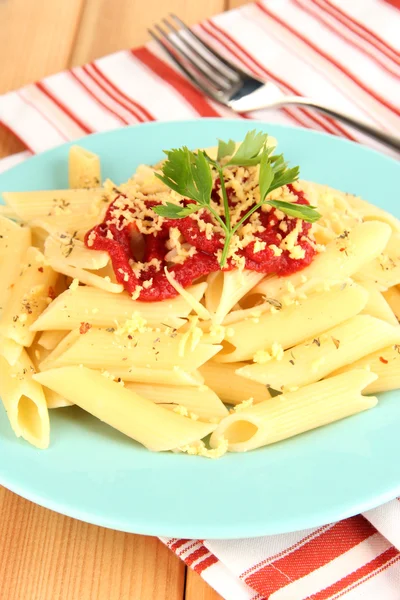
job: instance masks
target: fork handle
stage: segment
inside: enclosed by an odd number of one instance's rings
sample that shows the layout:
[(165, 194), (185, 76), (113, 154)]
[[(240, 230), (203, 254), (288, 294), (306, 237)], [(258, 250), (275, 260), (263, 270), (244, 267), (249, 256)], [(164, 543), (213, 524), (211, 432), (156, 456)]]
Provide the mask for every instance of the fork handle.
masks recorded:
[(377, 128), (368, 124), (357, 118), (338, 111), (328, 106), (319, 103), (311, 99), (300, 97), (288, 97), (274, 102), (274, 106), (299, 105), (314, 109), (333, 117), (371, 137), (374, 138), (383, 144), (399, 152), (400, 152), (400, 137), (381, 131)]

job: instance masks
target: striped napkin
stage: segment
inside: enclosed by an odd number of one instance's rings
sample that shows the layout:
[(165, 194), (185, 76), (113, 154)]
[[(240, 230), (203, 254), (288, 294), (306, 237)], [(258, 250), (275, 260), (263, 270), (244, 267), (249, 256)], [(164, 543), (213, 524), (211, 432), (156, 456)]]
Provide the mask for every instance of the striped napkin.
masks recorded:
[[(396, 0), (263, 0), (220, 15), (197, 26), (196, 32), (225, 56), (251, 72), (276, 84), (283, 94), (299, 94), (323, 101), (359, 117), (383, 130), (400, 135), (400, 1)], [(400, 502), (396, 499), (376, 509), (324, 527), (288, 534), (240, 540), (210, 540), (162, 539), (165, 544), (198, 573), (227, 600), (331, 600), (344, 597), (349, 600), (400, 600)], [(34, 154), (88, 134), (152, 120), (173, 120), (213, 116), (236, 117), (231, 111), (206, 98), (189, 84), (155, 45), (151, 43), (145, 47), (116, 53), (89, 64), (60, 73), (0, 97), (0, 117), (2, 124), (20, 138), (28, 150), (0, 162), (1, 171)], [(291, 107), (278, 111), (258, 112), (257, 117), (276, 122), (306, 127), (374, 145), (371, 141), (330, 118), (301, 108)]]

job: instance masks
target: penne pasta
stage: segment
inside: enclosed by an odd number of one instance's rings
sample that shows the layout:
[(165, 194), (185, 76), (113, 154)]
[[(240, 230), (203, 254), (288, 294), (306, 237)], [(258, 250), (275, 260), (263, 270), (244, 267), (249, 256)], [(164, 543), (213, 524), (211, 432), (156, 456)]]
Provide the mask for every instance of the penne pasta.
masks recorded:
[(267, 278), (255, 287), (249, 295), (250, 300), (253, 304), (252, 296), (263, 297), (280, 300), (285, 296), (289, 295), (290, 289), (296, 289), (292, 296), (296, 297), (302, 293), (306, 294), (318, 288), (324, 289), (329, 286), (339, 282), (345, 281), (355, 273), (359, 272), (362, 267), (377, 257), (385, 249), (391, 234), (390, 227), (384, 223), (376, 222), (368, 222), (357, 225), (352, 230), (328, 243), (324, 252), (318, 254), (309, 266), (289, 277), (279, 277), (275, 276)]
[(356, 279), (361, 282), (373, 282), (381, 291), (385, 291), (389, 288), (400, 284), (400, 231), (392, 234), (385, 249), (377, 258), (365, 265), (357, 274)]
[[(178, 329), (186, 322), (182, 319), (189, 315), (191, 307), (182, 296), (178, 296), (168, 301), (148, 302), (133, 301), (130, 295), (126, 292), (116, 295), (104, 290), (88, 286), (80, 286), (75, 289), (69, 289), (53, 301), (32, 326), (32, 331), (39, 331), (56, 329), (61, 330), (69, 330), (79, 327), (82, 322), (87, 321), (92, 325), (98, 327), (115, 327), (138, 314), (146, 321), (149, 326), (155, 327), (164, 325)], [(203, 297), (207, 283), (200, 283), (192, 286), (186, 290), (198, 301)]]
[(390, 288), (385, 292), (383, 292), (383, 296), (388, 303), (396, 317), (400, 323), (400, 290), (399, 286), (395, 286)]
[(151, 450), (180, 452), (212, 458), (269, 445), (376, 406), (377, 400), (363, 394), (400, 388), (400, 220), (356, 197), (320, 184), (297, 180), (298, 167), (288, 168), (282, 155), (274, 155), (266, 148), (277, 143), (262, 132), (250, 131), (242, 144), (229, 140), (197, 154), (184, 147), (165, 152), (166, 158), (153, 166), (141, 165), (127, 182), (115, 184), (108, 178), (100, 188), (101, 170), (99, 156), (79, 146), (70, 146), (68, 169), (70, 189), (3, 193), (7, 206), (0, 210), (0, 392), (15, 434), (44, 449), (49, 443), (49, 409), (76, 405)]
[(42, 370), (62, 366), (82, 364), (90, 368), (112, 370), (113, 368), (122, 369), (127, 367), (172, 370), (175, 366), (190, 372), (195, 370), (219, 351), (222, 346), (199, 343), (194, 349), (186, 347), (184, 353), (180, 353), (180, 347), (184, 334), (134, 330), (130, 333), (118, 333), (118, 331), (84, 327), (77, 331), (73, 331), (67, 336), (62, 341), (40, 366)]
[(243, 452), (271, 444), (350, 416), (373, 407), (377, 404), (377, 398), (361, 396), (362, 390), (377, 378), (375, 374), (363, 370), (352, 370), (335, 377), (306, 386), (294, 392), (288, 393), (244, 409), (223, 419), (211, 436), (210, 443), (211, 447), (216, 448), (222, 439), (228, 440), (228, 451), (237, 452)]
[(42, 386), (33, 379), (34, 368), (25, 350), (23, 350), (17, 362), (12, 366), (0, 355), (0, 395), (12, 428), (17, 437), (22, 437), (36, 447), (44, 449), (48, 447), (50, 430), (48, 411)]
[(46, 239), (44, 246), (44, 252), (45, 256), (48, 261), (57, 260), (65, 261), (67, 264), (80, 269), (97, 270), (104, 268), (109, 262), (109, 255), (105, 252), (92, 250), (86, 247), (84, 243), (65, 233), (55, 235), (49, 235)]
[(213, 390), (222, 401), (228, 404), (235, 405), (239, 404), (245, 400), (252, 398), (254, 404), (269, 399), (270, 395), (266, 386), (257, 382), (241, 376), (236, 373), (241, 367), (245, 367), (247, 363), (231, 363), (223, 364), (210, 361), (200, 367), (199, 372), (204, 377), (204, 381), (207, 386)]
[(255, 364), (247, 365), (238, 369), (237, 374), (244, 377), (277, 390), (290, 391), (292, 387), (301, 387), (317, 381), (344, 366), (349, 365), (351, 369), (360, 358), (392, 344), (400, 344), (400, 326), (394, 326), (368, 315), (359, 315), (321, 334), (316, 337), (285, 351), (282, 355), (263, 364)]
[(250, 319), (232, 325), (232, 335), (223, 342), (223, 350), (215, 357), (215, 361), (226, 362), (233, 362), (247, 360), (251, 360), (257, 351), (270, 350), (273, 344), (277, 344), (285, 349), (311, 338), (345, 321), (359, 313), (364, 307), (368, 298), (368, 293), (362, 287), (355, 284), (347, 284), (323, 293), (315, 294), (295, 304), (261, 315), (256, 324)]
[(3, 198), (7, 206), (25, 223), (39, 218), (56, 217), (67, 218), (73, 215), (76, 215), (76, 224), (87, 213), (98, 214), (100, 208), (104, 203), (104, 190), (100, 188), (87, 190), (83, 189), (71, 190), (53, 190), (18, 192), (3, 192)]
[(29, 228), (23, 227), (15, 223), (4, 217), (0, 216), (0, 312), (0, 317), (10, 298), (13, 286), (17, 280), (20, 269), (21, 263), (31, 243), (31, 233)]
[(100, 160), (98, 155), (89, 151), (79, 146), (75, 145), (70, 147), (68, 163), (69, 171), (69, 187), (74, 189), (77, 188), (93, 188), (99, 186), (101, 182), (101, 175)]
[(40, 335), (38, 340), (38, 344), (47, 350), (52, 350), (63, 340), (66, 335), (66, 331), (47, 330), (49, 331), (44, 331)]
[(137, 394), (131, 390), (123, 388), (117, 383), (105, 378), (99, 373), (83, 367), (74, 366), (55, 369), (34, 375), (35, 380), (56, 392), (64, 394), (66, 398), (72, 401), (91, 414), (153, 451), (164, 451), (194, 443), (212, 432), (215, 428), (214, 424), (194, 420), (164, 409), (153, 402)]
[[(51, 351), (38, 344), (40, 342), (35, 340), (31, 347), (26, 350), (36, 372), (40, 372), (40, 363), (47, 358)], [(73, 405), (67, 400), (61, 395), (42, 385), (47, 407), (49, 409), (60, 408)]]
[(110, 278), (100, 276), (83, 269), (72, 266), (64, 259), (56, 259), (52, 258), (47, 261), (54, 270), (67, 276), (77, 280), (82, 283), (91, 286), (96, 287), (102, 290), (116, 294), (121, 293), (124, 289), (121, 284), (114, 283), (109, 280)]
[(0, 336), (0, 355), (4, 357), (11, 366), (15, 365), (19, 358), (23, 350), (23, 346), (12, 339), (4, 337), (5, 336)]
[(193, 387), (169, 385), (157, 385), (131, 382), (125, 384), (125, 388), (133, 391), (139, 395), (152, 401), (166, 409), (171, 410), (184, 415), (190, 413), (201, 420), (209, 421), (212, 419), (220, 419), (228, 415), (228, 410), (218, 397), (216, 393), (206, 386)]
[(32, 344), (35, 333), (29, 330), (31, 325), (48, 304), (54, 294), (54, 288), (58, 275), (53, 269), (45, 264), (43, 255), (35, 247), (29, 247), (24, 256), (23, 263), (20, 267), (9, 301), (3, 311), (0, 321), (0, 335), (13, 340), (19, 344), (28, 347)]
[(207, 281), (208, 284), (205, 295), (205, 300), (206, 308), (212, 316), (213, 322), (217, 324), (221, 323), (232, 308), (238, 302), (266, 276), (259, 272), (243, 270), (245, 271), (234, 270), (225, 272), (221, 271), (216, 272), (209, 275)]
[(365, 369), (377, 375), (377, 379), (371, 382), (365, 389), (365, 393), (372, 394), (397, 389), (400, 387), (400, 344), (394, 344), (368, 355), (357, 361), (353, 365), (348, 365), (336, 371), (333, 375), (348, 372), (351, 368), (361, 369)]
[(367, 290), (369, 295), (367, 303), (362, 312), (363, 314), (367, 314), (387, 322), (395, 326), (399, 325), (395, 314), (383, 293), (379, 291), (374, 283), (363, 281), (363, 287)]

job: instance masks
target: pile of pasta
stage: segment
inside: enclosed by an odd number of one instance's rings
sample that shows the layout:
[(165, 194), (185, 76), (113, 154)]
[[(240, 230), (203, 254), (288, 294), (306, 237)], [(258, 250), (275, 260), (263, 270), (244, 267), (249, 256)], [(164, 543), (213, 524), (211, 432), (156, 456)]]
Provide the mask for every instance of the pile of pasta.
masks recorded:
[[(77, 146), (70, 149), (69, 164), (70, 189), (3, 193), (6, 206), (0, 209), (0, 392), (13, 432), (39, 448), (48, 447), (50, 430), (49, 411), (75, 404), (153, 451), (179, 451), (216, 458), (228, 451), (245, 451), (268, 445), (376, 406), (375, 393), (400, 388), (400, 220), (355, 196), (305, 181), (296, 183), (323, 216), (312, 228), (319, 251), (312, 263), (300, 272), (281, 278), (244, 270), (214, 273), (183, 290), (171, 300), (150, 303), (133, 300), (116, 280), (108, 254), (85, 247), (84, 233), (101, 221), (108, 205), (111, 181), (99, 188), (101, 178), (99, 157)], [(167, 191), (150, 167), (142, 166), (122, 190), (133, 187), (162, 200)]]

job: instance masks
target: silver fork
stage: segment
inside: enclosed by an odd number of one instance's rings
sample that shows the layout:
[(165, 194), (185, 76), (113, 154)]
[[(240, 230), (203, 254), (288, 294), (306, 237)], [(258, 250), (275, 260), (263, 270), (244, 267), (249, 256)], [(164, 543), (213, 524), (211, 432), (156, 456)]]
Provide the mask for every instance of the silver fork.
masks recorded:
[(184, 73), (190, 81), (206, 95), (239, 113), (244, 113), (263, 109), (284, 107), (290, 105), (302, 106), (319, 111), (337, 119), (386, 145), (400, 153), (400, 137), (386, 133), (354, 117), (308, 98), (296, 96), (282, 96), (282, 93), (274, 83), (264, 81), (248, 74), (221, 56), (198, 36), (178, 17), (172, 14), (169, 19), (165, 18), (163, 22), (167, 30), (156, 24), (153, 29), (148, 30), (152, 38), (160, 45), (173, 61)]

